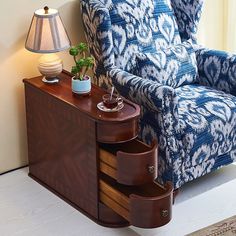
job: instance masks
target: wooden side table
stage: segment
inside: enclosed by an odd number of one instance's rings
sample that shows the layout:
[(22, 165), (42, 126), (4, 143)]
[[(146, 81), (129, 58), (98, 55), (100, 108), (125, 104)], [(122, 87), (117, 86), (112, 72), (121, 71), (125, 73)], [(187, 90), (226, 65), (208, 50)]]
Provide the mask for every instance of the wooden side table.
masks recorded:
[(92, 86), (91, 96), (75, 97), (71, 91), (71, 75), (64, 70), (60, 77), (60, 83), (52, 85), (45, 84), (41, 81), (42, 77), (37, 77), (29, 79), (24, 79), (25, 89), (28, 145), (29, 175), (37, 181), (98, 223), (110, 227), (123, 227), (131, 224), (143, 228), (157, 227), (169, 223), (171, 216), (173, 189), (170, 183), (163, 187), (153, 182), (157, 175), (157, 146), (156, 142), (149, 146), (136, 139), (138, 132), (138, 121), (140, 113), (139, 106), (126, 100), (124, 102), (124, 108), (118, 112), (108, 113), (98, 110), (97, 106), (105, 92), (98, 87)]

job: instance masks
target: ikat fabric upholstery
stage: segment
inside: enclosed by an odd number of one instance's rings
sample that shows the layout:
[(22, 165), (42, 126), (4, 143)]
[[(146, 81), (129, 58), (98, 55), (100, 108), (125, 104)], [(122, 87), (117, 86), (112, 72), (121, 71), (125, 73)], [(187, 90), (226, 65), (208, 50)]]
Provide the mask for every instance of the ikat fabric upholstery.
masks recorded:
[(199, 83), (203, 85), (209, 86), (214, 88), (236, 96), (236, 55), (229, 54), (223, 51), (212, 50), (204, 49), (204, 48), (198, 50), (196, 54), (197, 58), (199, 73)]
[(196, 43), (196, 36), (198, 25), (201, 15), (201, 11), (203, 3), (203, 0), (171, 0), (171, 4), (175, 13), (178, 25), (179, 32), (182, 40), (184, 41), (188, 40), (192, 40), (192, 42)]
[(231, 163), (236, 160), (236, 136), (235, 132), (236, 126), (236, 102), (235, 98), (236, 68), (235, 56), (226, 53), (208, 50), (193, 44), (196, 55), (199, 74), (197, 78), (198, 84), (182, 85), (176, 88), (150, 79), (146, 79), (131, 72), (136, 65), (135, 57), (137, 53), (154, 53), (187, 40), (194, 42), (202, 4), (201, 0), (111, 0), (81, 0), (82, 16), (88, 43), (96, 61), (95, 75), (101, 87), (109, 87), (112, 83), (123, 96), (140, 105), (141, 109), (140, 128), (139, 136), (144, 142), (151, 143), (153, 139), (158, 139), (159, 144), (158, 157), (158, 181), (162, 183), (168, 180), (173, 182), (175, 189), (190, 181), (206, 174), (224, 165)]
[(134, 63), (135, 55), (136, 52), (154, 52), (160, 48), (165, 48), (169, 45), (179, 43), (181, 40), (177, 30), (177, 26), (173, 12), (169, 1), (159, 1), (147, 0), (143, 1), (139, 0), (134, 0), (130, 1), (124, 0), (114, 0), (110, 1), (109, 12), (112, 27), (111, 28), (112, 31), (113, 47), (115, 58), (115, 65), (123, 70), (130, 71)]
[(108, 84), (106, 75), (108, 70), (105, 68), (109, 68), (115, 65), (118, 68), (130, 72), (135, 62), (135, 53), (142, 52), (154, 52), (161, 48), (167, 47), (168, 45), (181, 43), (181, 39), (178, 30), (178, 28), (172, 8), (169, 0), (148, 0), (144, 1), (140, 0), (81, 0), (81, 4), (83, 15), (83, 19), (87, 40), (91, 46), (91, 52), (95, 57), (97, 64), (95, 72), (100, 81), (99, 82), (105, 86)]
[(159, 82), (160, 84), (169, 86), (175, 88), (184, 85), (196, 83), (197, 79), (197, 67), (196, 54), (190, 42), (186, 42), (179, 44), (174, 44), (164, 49), (160, 49), (154, 53), (136, 53), (136, 65), (133, 70), (133, 73), (145, 79), (150, 79)]
[(219, 91), (207, 86), (191, 85), (186, 85), (176, 89), (176, 94), (178, 98), (178, 120), (182, 141), (183, 139), (183, 148), (185, 151), (185, 159), (181, 162), (182, 171), (181, 175), (182, 181), (184, 181), (202, 176), (202, 175), (218, 168), (223, 165), (231, 163), (236, 159), (236, 97), (230, 94)]

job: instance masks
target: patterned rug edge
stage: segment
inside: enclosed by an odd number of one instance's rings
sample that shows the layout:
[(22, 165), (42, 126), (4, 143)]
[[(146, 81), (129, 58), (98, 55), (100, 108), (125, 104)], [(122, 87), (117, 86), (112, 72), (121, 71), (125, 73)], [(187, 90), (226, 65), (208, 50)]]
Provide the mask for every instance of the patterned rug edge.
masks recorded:
[(185, 236), (236, 236), (236, 215), (231, 217), (214, 224), (201, 229), (187, 235)]

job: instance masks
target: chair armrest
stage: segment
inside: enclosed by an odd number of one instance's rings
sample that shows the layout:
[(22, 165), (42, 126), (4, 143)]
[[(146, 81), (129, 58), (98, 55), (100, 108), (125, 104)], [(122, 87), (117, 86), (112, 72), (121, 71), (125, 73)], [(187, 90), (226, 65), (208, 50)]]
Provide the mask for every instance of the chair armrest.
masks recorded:
[(109, 75), (112, 80), (112, 82), (120, 94), (125, 97), (138, 104), (152, 110), (157, 111), (162, 111), (169, 109), (173, 111), (177, 110), (176, 105), (177, 107), (177, 99), (175, 91), (172, 87), (167, 86), (163, 86), (163, 85), (157, 82), (139, 77), (117, 68), (113, 66), (113, 68), (109, 70)]
[(236, 95), (236, 55), (230, 54), (223, 51), (215, 50), (211, 50), (204, 48), (199, 48), (196, 52), (199, 74), (199, 83), (203, 85), (212, 87), (219, 90)]
[[(159, 148), (164, 154), (166, 151), (166, 157), (162, 156), (162, 169), (164, 172), (164, 164), (166, 169), (170, 171), (170, 175), (173, 175), (172, 170), (174, 165), (178, 166), (178, 160), (180, 160), (180, 156), (184, 156), (184, 151), (182, 143), (179, 123), (178, 112), (178, 99), (176, 92), (173, 88), (168, 86), (164, 86), (157, 82), (150, 80), (141, 78), (124, 71), (116, 68), (112, 68), (109, 72), (109, 76), (110, 76), (114, 85), (121, 95), (140, 105), (141, 107), (141, 120), (143, 119), (144, 123), (154, 129), (153, 133), (150, 131), (152, 136), (154, 133), (156, 138), (159, 134), (159, 141), (160, 143)], [(155, 118), (149, 125), (146, 120), (145, 112), (152, 113), (152, 110)], [(145, 136), (141, 136), (146, 142)], [(171, 159), (168, 153), (168, 152), (171, 152)], [(161, 127), (160, 128), (159, 132), (157, 127)], [(172, 179), (176, 178), (173, 176)]]

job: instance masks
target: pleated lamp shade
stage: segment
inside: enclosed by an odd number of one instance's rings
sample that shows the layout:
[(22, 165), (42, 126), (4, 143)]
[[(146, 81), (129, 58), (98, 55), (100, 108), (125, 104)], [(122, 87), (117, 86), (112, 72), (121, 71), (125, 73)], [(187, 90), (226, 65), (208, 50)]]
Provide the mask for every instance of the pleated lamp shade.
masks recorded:
[(70, 48), (70, 41), (62, 22), (58, 12), (56, 9), (50, 9), (46, 6), (44, 9), (40, 9), (35, 12), (31, 24), (27, 37), (25, 45), (25, 48), (33, 52), (42, 53), (51, 53), (61, 51)]

